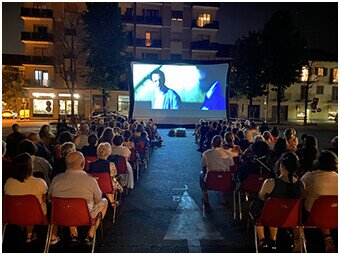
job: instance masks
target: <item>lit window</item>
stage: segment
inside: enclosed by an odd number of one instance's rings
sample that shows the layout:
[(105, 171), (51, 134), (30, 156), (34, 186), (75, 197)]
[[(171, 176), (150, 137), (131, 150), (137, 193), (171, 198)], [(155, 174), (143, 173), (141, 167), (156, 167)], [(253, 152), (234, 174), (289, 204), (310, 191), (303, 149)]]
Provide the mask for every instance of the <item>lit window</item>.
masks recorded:
[[(59, 106), (60, 104), (59, 113), (61, 115), (65, 115), (66, 112), (66, 115), (71, 115), (71, 104), (72, 104), (71, 100), (59, 100)], [(74, 114), (78, 114), (78, 100), (74, 100)]]
[(122, 95), (118, 95), (118, 111), (120, 112), (124, 111), (128, 111), (129, 109), (129, 96)]
[(46, 71), (39, 70), (35, 70), (34, 74), (34, 78), (38, 83), (39, 84), (43, 86), (48, 86), (48, 72)]
[(301, 81), (307, 81), (308, 79), (308, 68), (306, 67), (304, 67), (302, 68)]
[(338, 113), (338, 107), (336, 106), (329, 106), (328, 113), (328, 120), (332, 120), (333, 121), (335, 120)]
[(197, 26), (202, 27), (205, 25), (210, 23), (210, 21), (211, 15), (206, 13), (202, 14), (201, 13), (198, 17), (197, 22)]
[(334, 83), (337, 83), (338, 81), (338, 68), (333, 68), (332, 71), (332, 80), (330, 80)]
[(146, 32), (145, 35), (145, 45), (148, 47), (152, 46), (151, 45), (151, 33), (150, 32)]
[(36, 115), (53, 115), (53, 100), (47, 99), (33, 99), (33, 116)]

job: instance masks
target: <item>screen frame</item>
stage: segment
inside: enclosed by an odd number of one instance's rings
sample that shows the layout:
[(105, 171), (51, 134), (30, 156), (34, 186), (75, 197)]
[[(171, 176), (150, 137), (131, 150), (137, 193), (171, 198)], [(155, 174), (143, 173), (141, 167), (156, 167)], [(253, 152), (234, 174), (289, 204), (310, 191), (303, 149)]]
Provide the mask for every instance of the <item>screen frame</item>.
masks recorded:
[(229, 79), (230, 81), (231, 60), (180, 60), (182, 61), (174, 60), (153, 60), (139, 59), (131, 60), (129, 65), (130, 67), (128, 71), (129, 75), (129, 81), (128, 83), (130, 100), (129, 119), (132, 119), (135, 101), (134, 95), (133, 76), (133, 64), (144, 64), (167, 65), (207, 65), (228, 64), (229, 66), (227, 71), (227, 75), (226, 84), (228, 84), (225, 91), (226, 103), (226, 110), (225, 114), (228, 122), (230, 121), (230, 97), (229, 99), (230, 93), (230, 86)]

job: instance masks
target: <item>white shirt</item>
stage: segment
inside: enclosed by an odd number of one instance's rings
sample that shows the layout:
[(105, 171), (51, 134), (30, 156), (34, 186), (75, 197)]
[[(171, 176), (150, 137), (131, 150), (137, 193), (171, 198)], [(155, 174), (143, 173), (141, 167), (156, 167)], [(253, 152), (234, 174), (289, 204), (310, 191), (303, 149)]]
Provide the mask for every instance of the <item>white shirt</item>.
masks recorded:
[(163, 109), (164, 93), (158, 90), (156, 90), (155, 94), (155, 98), (154, 102), (153, 109)]
[(202, 156), (201, 163), (202, 167), (206, 167), (208, 172), (212, 170), (215, 171), (230, 171), (230, 167), (234, 165), (233, 158), (232, 154), (226, 150), (220, 147), (216, 148), (213, 148), (208, 150), (204, 152)]
[(129, 159), (131, 154), (131, 153), (130, 149), (122, 145), (121, 146), (117, 146), (113, 145), (112, 148), (111, 156), (112, 155), (118, 155), (123, 156), (127, 159)]
[(87, 146), (89, 145), (88, 142), (88, 136), (83, 134), (79, 136), (75, 139), (74, 143), (76, 146), (77, 150), (81, 150), (83, 146)]

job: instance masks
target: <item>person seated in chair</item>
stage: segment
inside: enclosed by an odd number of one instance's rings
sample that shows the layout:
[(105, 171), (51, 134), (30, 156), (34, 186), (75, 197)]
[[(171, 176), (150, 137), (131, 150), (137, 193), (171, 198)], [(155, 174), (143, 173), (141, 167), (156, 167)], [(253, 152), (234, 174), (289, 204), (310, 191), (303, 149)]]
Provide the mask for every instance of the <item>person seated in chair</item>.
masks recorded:
[[(230, 167), (234, 165), (233, 158), (230, 152), (227, 151), (221, 147), (222, 143), (222, 137), (219, 135), (215, 135), (212, 139), (211, 144), (212, 148), (206, 151), (202, 154), (201, 165), (203, 169), (200, 174), (200, 186), (203, 193), (203, 202), (206, 208), (210, 208), (206, 183), (206, 177), (208, 171), (230, 171)], [(222, 200), (224, 203), (225, 195)]]
[[(67, 168), (66, 172), (58, 175), (54, 178), (49, 189), (49, 198), (55, 197), (66, 198), (84, 198), (87, 202), (88, 208), (91, 216), (94, 220), (100, 212), (102, 216), (104, 219), (108, 205), (108, 201), (104, 198), (102, 198), (102, 193), (97, 182), (94, 178), (83, 171), (85, 166), (85, 158), (81, 152), (70, 152), (66, 157), (66, 162)], [(98, 219), (95, 224), (90, 227), (87, 236), (84, 240), (87, 245), (91, 246), (93, 241), (94, 234), (100, 223)], [(77, 227), (70, 227), (70, 231), (71, 237), (70, 242), (70, 246), (78, 245), (79, 241)]]
[(88, 156), (96, 156), (97, 152), (97, 148), (96, 146), (98, 138), (97, 137), (95, 134), (92, 134), (88, 136), (88, 145), (82, 147), (81, 151), (85, 157)]
[[(114, 163), (107, 160), (108, 158), (111, 154), (111, 147), (109, 143), (105, 142), (98, 145), (97, 152), (97, 154), (98, 160), (89, 164), (89, 172), (92, 173), (109, 173), (111, 177), (112, 181), (112, 186), (114, 189), (118, 189), (120, 193), (124, 192), (122, 187), (116, 179), (117, 171), (117, 170)], [(114, 196), (113, 194), (106, 194), (107, 197), (111, 204), (115, 203)]]

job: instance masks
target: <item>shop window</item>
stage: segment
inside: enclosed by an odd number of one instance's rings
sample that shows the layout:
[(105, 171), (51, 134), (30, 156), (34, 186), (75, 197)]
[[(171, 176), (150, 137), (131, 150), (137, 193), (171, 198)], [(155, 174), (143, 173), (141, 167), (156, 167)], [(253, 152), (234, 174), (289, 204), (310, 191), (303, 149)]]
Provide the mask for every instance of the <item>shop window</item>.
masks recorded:
[(145, 35), (145, 46), (150, 47), (151, 45), (151, 33), (150, 32), (146, 32)]
[(317, 86), (316, 89), (316, 94), (324, 94), (324, 86)]
[(211, 15), (207, 13), (203, 13), (205, 14), (199, 14), (197, 21), (197, 26), (202, 27), (205, 25), (210, 23)]
[(305, 115), (305, 110), (304, 106), (297, 106), (296, 109), (296, 115), (297, 119), (303, 119)]
[(129, 96), (122, 95), (118, 95), (118, 108), (117, 106), (118, 112), (126, 111), (129, 111)]
[(183, 11), (180, 11), (172, 10), (171, 15), (171, 19), (173, 20), (182, 21), (183, 19)]
[(308, 79), (309, 72), (307, 67), (303, 67), (302, 69), (301, 76), (301, 80), (302, 82), (306, 82)]
[(328, 120), (332, 120), (333, 122), (336, 118), (336, 116), (338, 112), (338, 106), (329, 106), (328, 113)]
[[(71, 115), (71, 100), (59, 100), (59, 114), (62, 115)], [(74, 114), (78, 114), (78, 100), (74, 100)]]
[(53, 100), (49, 99), (33, 99), (33, 116), (52, 116), (53, 114)]

